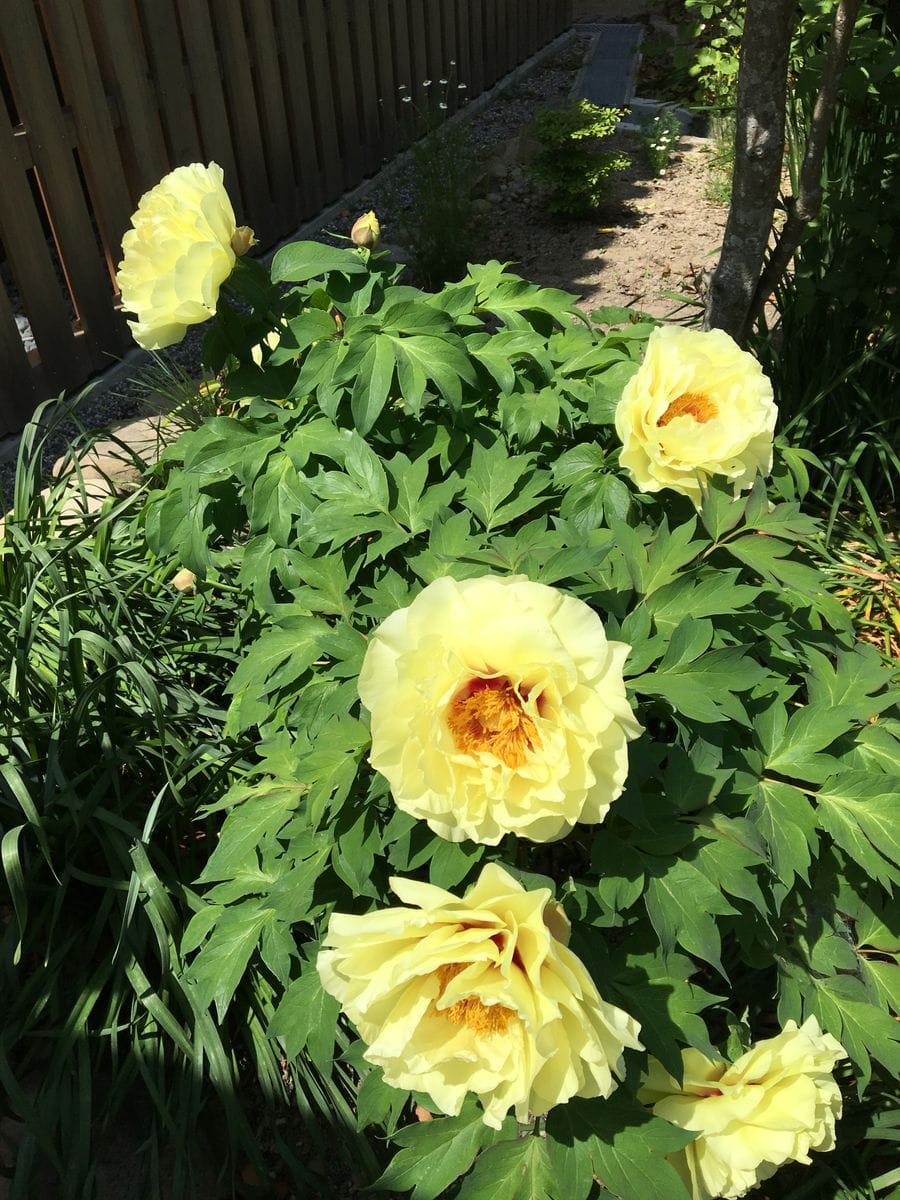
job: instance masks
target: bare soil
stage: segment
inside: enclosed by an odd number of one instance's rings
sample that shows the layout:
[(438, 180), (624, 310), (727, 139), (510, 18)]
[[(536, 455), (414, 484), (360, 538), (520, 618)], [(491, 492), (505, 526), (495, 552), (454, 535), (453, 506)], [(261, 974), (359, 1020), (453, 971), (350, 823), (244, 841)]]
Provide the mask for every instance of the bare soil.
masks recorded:
[(562, 219), (548, 212), (545, 200), (527, 184), (527, 166), (521, 161), (512, 162), (488, 198), (484, 213), (481, 256), (513, 261), (521, 275), (542, 285), (559, 287), (578, 295), (585, 312), (606, 305), (632, 305), (657, 317), (684, 316), (686, 303), (664, 295), (673, 292), (684, 294), (687, 303), (697, 300), (698, 286), (715, 265), (728, 210), (705, 198), (711, 148), (706, 138), (683, 136), (665, 175), (654, 179), (644, 161), (636, 133), (620, 133), (617, 144), (633, 159), (628, 171), (611, 178), (607, 200), (590, 219)]

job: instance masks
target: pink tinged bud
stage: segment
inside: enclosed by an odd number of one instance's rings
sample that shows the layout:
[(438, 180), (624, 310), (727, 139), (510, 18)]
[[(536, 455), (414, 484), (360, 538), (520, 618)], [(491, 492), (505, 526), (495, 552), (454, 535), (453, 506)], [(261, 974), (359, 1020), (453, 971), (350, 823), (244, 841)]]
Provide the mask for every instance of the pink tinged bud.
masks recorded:
[(350, 236), (351, 241), (357, 246), (373, 250), (377, 248), (380, 238), (380, 224), (374, 211), (369, 211), (358, 218), (351, 229)]
[(231, 246), (236, 256), (240, 257), (246, 254), (252, 246), (256, 245), (258, 241), (253, 232), (248, 226), (239, 226), (236, 230), (231, 239)]

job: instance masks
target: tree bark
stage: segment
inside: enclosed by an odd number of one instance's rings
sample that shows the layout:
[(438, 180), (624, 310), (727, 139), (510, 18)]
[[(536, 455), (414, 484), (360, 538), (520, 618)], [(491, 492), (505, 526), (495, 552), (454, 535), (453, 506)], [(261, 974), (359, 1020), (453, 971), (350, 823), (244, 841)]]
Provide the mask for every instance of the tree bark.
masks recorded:
[(861, 5), (861, 0), (840, 0), (835, 13), (833, 28), (812, 117), (798, 183), (797, 197), (788, 203), (788, 217), (757, 284), (746, 323), (747, 334), (761, 313), (767, 301), (790, 264), (808, 224), (819, 214), (822, 201), (822, 173), (824, 157), (842, 75), (846, 65), (854, 28)]
[(722, 328), (741, 343), (746, 339), (749, 317), (764, 259), (781, 180), (784, 149), (787, 74), (793, 25), (798, 9), (797, 0), (747, 0), (741, 48), (737, 95), (735, 157), (730, 208), (719, 262), (713, 276), (708, 297), (704, 328)]

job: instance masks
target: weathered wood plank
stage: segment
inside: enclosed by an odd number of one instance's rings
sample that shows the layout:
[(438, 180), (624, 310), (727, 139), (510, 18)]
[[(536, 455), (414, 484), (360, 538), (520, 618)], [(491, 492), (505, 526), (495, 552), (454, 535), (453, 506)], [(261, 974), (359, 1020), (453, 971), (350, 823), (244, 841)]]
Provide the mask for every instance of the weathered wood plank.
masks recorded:
[(201, 156), (200, 138), (194, 113), (190, 85), (184, 61), (184, 50), (178, 28), (173, 0), (138, 0), (139, 7), (152, 74), (156, 84), (156, 94), (162, 113), (170, 162), (173, 167), (198, 161)]
[(365, 175), (373, 175), (380, 167), (383, 157), (383, 145), (379, 106), (380, 93), (376, 71), (376, 59), (373, 22), (370, 0), (349, 0), (348, 9), (351, 49), (357, 81), (357, 109), (361, 144), (362, 168)]
[(16, 324), (15, 316), (4, 286), (0, 282), (0, 382), (0, 436), (17, 431), (27, 423), (42, 395), (39, 389), (39, 371), (30, 364)]
[(239, 225), (243, 222), (241, 214), (245, 206), (243, 191), (234, 152), (234, 141), (229, 123), (228, 106), (210, 12), (207, 0), (176, 0), (186, 52), (200, 135), (203, 162), (216, 161), (223, 169), (226, 187), (235, 209)]
[(123, 4), (118, 0), (89, 0), (88, 15), (106, 92), (114, 98), (122, 124), (117, 134), (123, 159), (126, 164), (127, 180), (133, 206), (144, 191), (155, 184), (171, 167), (159, 110), (136, 10), (132, 4)]
[(246, 46), (247, 38), (240, 0), (216, 0), (211, 12), (228, 92), (230, 121), (237, 169), (239, 173), (244, 201), (243, 223), (250, 225), (263, 245), (267, 245), (276, 239), (279, 223), (269, 187), (267, 167), (260, 132), (260, 120)]
[(380, 146), (383, 159), (389, 159), (395, 155), (400, 145), (397, 108), (398, 102), (397, 89), (398, 85), (397, 64), (393, 51), (392, 38), (392, 23), (394, 19), (394, 0), (376, 0), (377, 8), (372, 17), (372, 26), (380, 131)]
[(43, 9), (45, 24), (63, 96), (72, 113), (80, 160), (106, 253), (108, 270), (114, 274), (122, 235), (128, 226), (133, 207), (102, 81), (93, 40), (82, 0), (44, 0)]
[[(3, 31), (7, 46), (18, 47), (18, 53), (2, 55), (19, 112), (27, 115), (27, 130), (38, 183), (78, 318), (82, 321), (88, 355), (97, 368), (109, 364), (103, 351), (115, 353), (123, 347), (124, 326), (112, 309), (112, 285), (99, 254), (97, 240), (73, 155), (67, 144), (67, 135), (50, 64), (46, 55), (35, 9), (31, 5), (15, 4), (4, 14)], [(31, 47), (29, 54), (22, 55), (21, 47)]]
[(329, 48), (329, 33), (322, 0), (304, 0), (302, 10), (307, 37), (308, 67), (311, 75), (318, 143), (324, 179), (324, 194), (326, 203), (337, 198), (343, 189), (343, 170), (338, 137), (338, 118), (336, 113)]
[(246, 28), (252, 32), (248, 49), (256, 85), (255, 90), (261, 119), (260, 126), (271, 191), (277, 216), (276, 237), (283, 237), (297, 225), (294, 174), (279, 55), (270, 0), (246, 0)]
[(289, 68), (285, 72), (287, 109), (293, 146), (294, 169), (297, 191), (297, 212), (300, 220), (310, 217), (323, 208), (324, 196), (321, 166), (313, 114), (313, 100), (306, 57), (306, 37), (300, 15), (299, 0), (280, 0), (274, 9), (278, 22), (278, 36)]
[(333, 69), (334, 92), (333, 97), (337, 112), (341, 151), (342, 186), (345, 190), (355, 185), (363, 176), (363, 159), (357, 103), (357, 86), (350, 38), (347, 0), (330, 0), (327, 10)]
[(56, 272), (45, 233), (19, 152), (24, 140), (15, 136), (4, 105), (0, 105), (0, 176), (4, 180), (0, 192), (0, 239), (45, 369), (47, 384), (52, 390), (59, 391), (86, 375), (91, 367), (82, 341), (76, 342), (69, 308)]

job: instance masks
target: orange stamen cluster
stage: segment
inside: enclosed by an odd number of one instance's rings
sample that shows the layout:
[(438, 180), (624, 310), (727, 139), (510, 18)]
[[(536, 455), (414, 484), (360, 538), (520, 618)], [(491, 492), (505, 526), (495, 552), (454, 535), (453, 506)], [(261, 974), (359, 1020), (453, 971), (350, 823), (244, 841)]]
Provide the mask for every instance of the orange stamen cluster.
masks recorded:
[(459, 751), (465, 753), (491, 752), (511, 769), (519, 768), (527, 762), (530, 753), (542, 746), (535, 722), (523, 709), (519, 694), (507, 678), (492, 679), (475, 678), (469, 681), (450, 702), (445, 716)]
[[(498, 1004), (486, 1005), (474, 995), (458, 1001), (448, 1008), (440, 1011), (455, 1025), (464, 1025), (480, 1036), (504, 1032), (510, 1019), (515, 1015), (514, 1011)], [(441, 987), (438, 999), (442, 996), (449, 982), (465, 968), (466, 964), (455, 963), (441, 966), (436, 973)]]
[(663, 427), (678, 416), (689, 415), (698, 423), (706, 423), (718, 416), (718, 409), (714, 402), (702, 393), (692, 392), (685, 392), (672, 401), (657, 422), (657, 427)]

